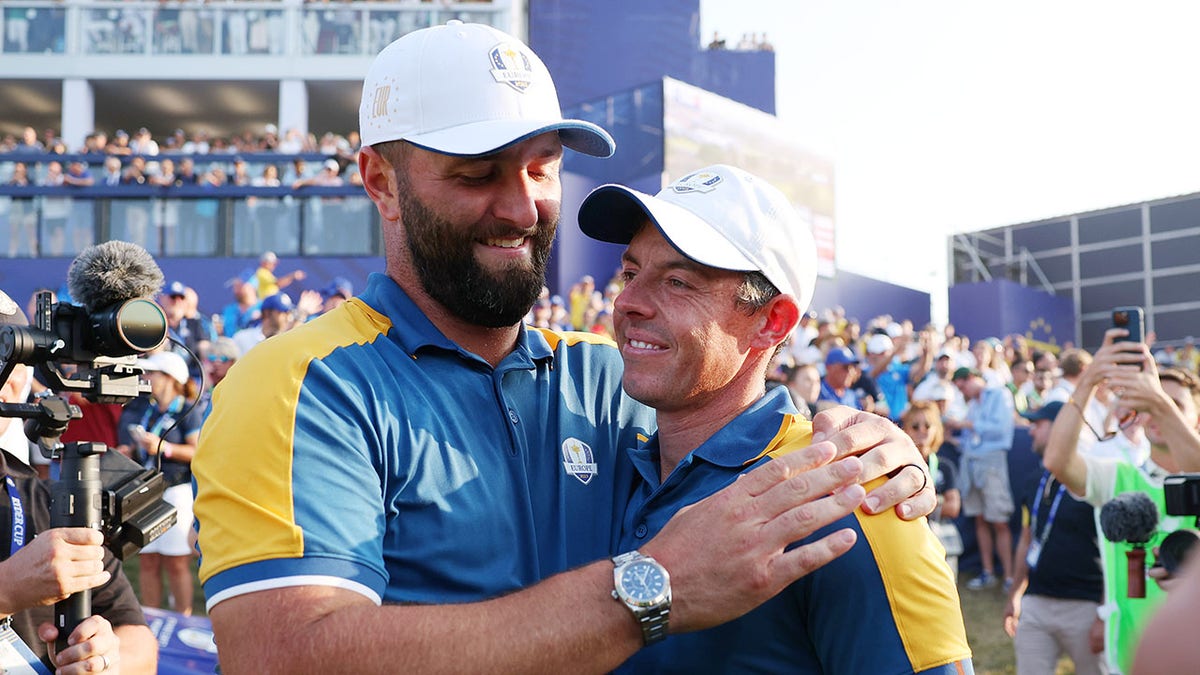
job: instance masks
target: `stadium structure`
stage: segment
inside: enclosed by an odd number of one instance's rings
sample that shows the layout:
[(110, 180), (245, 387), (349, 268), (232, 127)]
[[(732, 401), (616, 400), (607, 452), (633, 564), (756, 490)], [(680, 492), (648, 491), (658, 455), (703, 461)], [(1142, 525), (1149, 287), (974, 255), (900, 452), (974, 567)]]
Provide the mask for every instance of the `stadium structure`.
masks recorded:
[[(699, 0), (632, 1), (556, 0), (403, 1), (399, 2), (0, 0), (0, 134), (20, 134), (26, 126), (55, 130), (72, 152), (95, 130), (134, 134), (144, 126), (159, 140), (178, 131), (187, 139), (202, 131), (211, 139), (238, 135), (350, 133), (356, 129), (361, 81), (375, 53), (401, 34), (454, 19), (490, 24), (526, 40), (554, 75), (565, 114), (593, 120), (611, 131), (619, 144), (616, 157), (602, 161), (569, 153), (565, 167), (563, 217), (547, 284), (563, 290), (585, 273), (606, 280), (617, 267), (618, 249), (582, 237), (574, 221), (575, 209), (589, 190), (605, 182), (620, 182), (653, 193), (670, 180), (715, 161), (743, 166), (781, 187), (815, 231), (821, 263), (815, 306), (841, 305), (858, 317), (887, 313), (922, 324), (929, 320), (929, 294), (836, 270), (833, 162), (807, 150), (802, 136), (775, 117), (775, 53), (766, 49), (708, 48), (699, 36)], [(67, 264), (82, 247), (111, 238), (137, 242), (155, 254), (169, 279), (184, 279), (198, 290), (206, 312), (229, 301), (223, 282), (252, 268), (262, 251), (276, 251), (282, 269), (302, 267), (310, 274), (304, 286), (319, 288), (338, 275), (363, 283), (368, 272), (382, 269), (377, 213), (359, 187), (249, 187), (6, 187), (16, 161), (30, 162), (40, 174), (51, 161), (83, 160), (96, 173), (104, 157), (68, 155), (0, 155), (0, 285), (18, 298), (64, 278)], [(318, 167), (334, 156), (344, 177), (354, 172), (352, 147), (329, 153), (249, 155), (210, 154), (191, 156), (198, 169), (234, 170), (235, 159), (242, 159), (254, 176), (273, 163), (286, 175), (297, 160)], [(169, 149), (150, 161), (183, 161), (188, 155)]]

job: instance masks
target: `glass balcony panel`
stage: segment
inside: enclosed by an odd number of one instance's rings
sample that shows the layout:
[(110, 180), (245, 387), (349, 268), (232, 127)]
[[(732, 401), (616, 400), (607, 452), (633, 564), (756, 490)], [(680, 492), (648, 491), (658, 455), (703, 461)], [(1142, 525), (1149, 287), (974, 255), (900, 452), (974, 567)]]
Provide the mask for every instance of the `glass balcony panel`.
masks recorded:
[(218, 229), (220, 201), (216, 199), (157, 199), (154, 210), (156, 228), (161, 234), (163, 253), (169, 256), (214, 256), (218, 250)]
[(248, 197), (233, 203), (233, 232), (232, 251), (234, 256), (259, 256), (265, 251), (273, 251), (280, 255), (296, 255), (299, 251), (299, 224), (300, 202), (291, 196), (283, 197)]
[(126, 241), (140, 245), (153, 255), (161, 255), (162, 251), (159, 242), (159, 234), (154, 217), (151, 200), (135, 199), (117, 199), (107, 202), (109, 211), (109, 239)]
[(348, 6), (331, 8), (327, 6), (319, 8), (306, 8), (303, 12), (301, 28), (302, 40), (302, 53), (306, 55), (319, 54), (363, 54), (361, 30), (361, 16), (359, 11)]
[(40, 254), (38, 243), (38, 223), (39, 211), (34, 198), (18, 198), (0, 195), (0, 245), (9, 257), (34, 257)]
[(39, 5), (5, 4), (3, 11), (4, 32), (2, 41), (3, 51), (7, 53), (44, 53), (61, 54), (65, 52), (66, 42), (66, 9), (43, 4)]
[(304, 235), (303, 253), (307, 255), (372, 255), (374, 250), (375, 212), (368, 197), (311, 197), (306, 200), (303, 219)]

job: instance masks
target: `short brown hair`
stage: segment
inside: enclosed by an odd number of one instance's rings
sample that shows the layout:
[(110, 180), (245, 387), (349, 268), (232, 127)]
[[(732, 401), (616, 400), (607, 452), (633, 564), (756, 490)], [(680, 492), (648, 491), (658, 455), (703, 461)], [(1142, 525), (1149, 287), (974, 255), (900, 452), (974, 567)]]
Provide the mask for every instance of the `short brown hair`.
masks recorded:
[(1159, 377), (1160, 381), (1171, 381), (1176, 383), (1188, 390), (1197, 408), (1200, 409), (1200, 379), (1190, 371), (1179, 367), (1168, 367), (1159, 371)]
[(1059, 365), (1065, 377), (1075, 377), (1081, 374), (1086, 367), (1092, 363), (1092, 355), (1084, 349), (1071, 349), (1063, 352), (1059, 361)]

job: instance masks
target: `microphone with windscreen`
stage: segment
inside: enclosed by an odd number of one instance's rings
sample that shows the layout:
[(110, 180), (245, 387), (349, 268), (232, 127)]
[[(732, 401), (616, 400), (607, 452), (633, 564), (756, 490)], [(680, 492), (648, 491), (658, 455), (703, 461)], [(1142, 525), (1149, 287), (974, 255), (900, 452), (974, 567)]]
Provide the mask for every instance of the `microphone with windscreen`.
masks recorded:
[(1140, 492), (1129, 492), (1118, 495), (1102, 507), (1099, 516), (1102, 533), (1110, 542), (1131, 544), (1126, 552), (1127, 562), (1127, 598), (1144, 598), (1146, 579), (1145, 568), (1146, 552), (1145, 547), (1156, 532), (1160, 516), (1157, 506), (1149, 496)]

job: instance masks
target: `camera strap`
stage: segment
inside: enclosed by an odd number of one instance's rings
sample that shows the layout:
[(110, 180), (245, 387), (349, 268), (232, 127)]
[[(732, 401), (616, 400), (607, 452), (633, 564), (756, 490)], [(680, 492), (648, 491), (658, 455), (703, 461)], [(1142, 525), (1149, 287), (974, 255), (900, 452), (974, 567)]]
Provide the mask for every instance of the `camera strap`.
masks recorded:
[(6, 476), (5, 479), (7, 492), (11, 503), (12, 517), (12, 535), (10, 541), (10, 558), (25, 544), (26, 528), (26, 521), (23, 507), (23, 503), (14, 481), (11, 476)]

